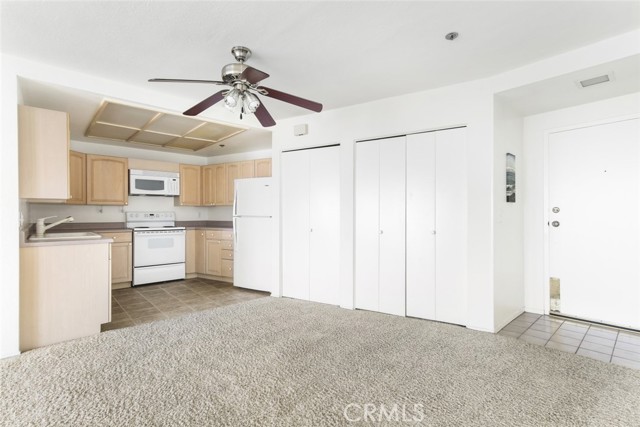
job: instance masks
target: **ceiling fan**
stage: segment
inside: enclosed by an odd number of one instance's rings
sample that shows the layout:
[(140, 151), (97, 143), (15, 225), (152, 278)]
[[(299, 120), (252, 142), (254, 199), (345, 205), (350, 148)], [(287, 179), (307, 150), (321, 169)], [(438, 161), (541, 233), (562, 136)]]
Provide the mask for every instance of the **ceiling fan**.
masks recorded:
[(240, 110), (240, 119), (245, 114), (254, 114), (264, 128), (275, 125), (275, 121), (255, 93), (279, 100), (317, 112), (322, 111), (322, 104), (259, 85), (258, 83), (270, 76), (268, 74), (249, 66), (243, 63), (251, 56), (251, 49), (241, 46), (234, 46), (231, 51), (237, 62), (225, 65), (222, 69), (222, 81), (206, 80), (180, 79), (157, 78), (149, 79), (150, 82), (201, 83), (230, 86), (232, 89), (223, 89), (183, 112), (184, 115), (195, 116), (224, 99), (225, 106), (233, 111)]

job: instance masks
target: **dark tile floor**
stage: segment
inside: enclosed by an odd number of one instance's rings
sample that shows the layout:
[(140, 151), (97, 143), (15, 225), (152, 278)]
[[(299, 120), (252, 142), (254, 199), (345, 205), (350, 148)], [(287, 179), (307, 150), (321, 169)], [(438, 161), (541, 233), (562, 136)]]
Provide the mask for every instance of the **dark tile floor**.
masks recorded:
[(528, 313), (524, 313), (500, 330), (499, 335), (508, 336), (531, 343), (566, 352), (588, 357), (608, 363), (612, 363), (640, 370), (640, 333), (578, 321), (568, 320), (557, 317)]
[(203, 279), (189, 279), (185, 280), (114, 290), (112, 292), (112, 322), (102, 325), (102, 331), (116, 329), (161, 319), (176, 317), (190, 312), (199, 311), (269, 296), (269, 293), (254, 291), (235, 287), (229, 283)]

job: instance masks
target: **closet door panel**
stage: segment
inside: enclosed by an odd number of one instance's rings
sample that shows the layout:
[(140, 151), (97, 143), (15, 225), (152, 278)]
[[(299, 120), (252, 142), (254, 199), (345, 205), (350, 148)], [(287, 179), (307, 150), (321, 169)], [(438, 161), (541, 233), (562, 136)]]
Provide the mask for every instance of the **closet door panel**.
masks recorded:
[(435, 185), (435, 161), (436, 139), (435, 132), (407, 135), (406, 160), (406, 210), (406, 315), (426, 319), (435, 319), (436, 307), (435, 296), (436, 292), (435, 273), (435, 242), (437, 237), (435, 233)]
[(288, 152), (282, 154), (282, 172), (281, 189), (282, 211), (282, 286), (283, 296), (305, 300), (309, 300), (309, 152), (303, 151)]
[(379, 145), (378, 141), (356, 143), (355, 193), (355, 307), (374, 311), (379, 311), (378, 285), (379, 263), (379, 165)]
[(309, 297), (311, 301), (339, 305), (340, 231), (340, 166), (339, 147), (328, 147), (326, 148), (309, 150), (310, 158), (310, 175), (309, 182), (310, 204), (310, 238), (309, 277)]
[(436, 284), (436, 320), (456, 324), (466, 324), (467, 301), (466, 297), (467, 269), (467, 209), (466, 142), (466, 128), (461, 128), (436, 132)]
[(405, 210), (406, 212), (405, 185), (406, 156), (405, 158), (406, 138), (401, 137), (379, 140), (380, 148), (380, 185), (379, 220), (380, 224), (379, 235), (379, 311), (390, 314), (405, 316)]

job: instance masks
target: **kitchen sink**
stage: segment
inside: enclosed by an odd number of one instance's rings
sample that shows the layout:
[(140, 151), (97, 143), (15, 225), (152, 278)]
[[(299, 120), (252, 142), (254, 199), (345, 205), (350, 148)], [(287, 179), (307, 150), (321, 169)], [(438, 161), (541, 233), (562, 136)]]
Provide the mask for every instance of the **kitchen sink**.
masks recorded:
[(69, 240), (78, 240), (99, 239), (103, 237), (99, 234), (91, 232), (62, 232), (58, 233), (54, 232), (55, 233), (45, 233), (43, 236), (39, 237), (35, 235), (30, 236), (28, 240), (31, 241), (46, 241)]

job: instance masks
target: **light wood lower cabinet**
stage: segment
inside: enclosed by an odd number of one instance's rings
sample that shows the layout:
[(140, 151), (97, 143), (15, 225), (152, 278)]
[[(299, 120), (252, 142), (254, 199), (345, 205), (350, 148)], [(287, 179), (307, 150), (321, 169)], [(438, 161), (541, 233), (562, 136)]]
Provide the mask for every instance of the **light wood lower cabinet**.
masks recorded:
[(207, 275), (220, 276), (222, 275), (221, 263), (222, 259), (221, 257), (222, 245), (220, 240), (207, 238), (205, 245), (205, 265), (206, 263), (205, 272)]
[(113, 233), (99, 233), (104, 237), (113, 239), (111, 246), (111, 281), (114, 289), (124, 288), (130, 286), (132, 281), (132, 232), (115, 232)]
[(187, 278), (196, 274), (196, 230), (186, 230), (185, 247), (185, 273), (187, 276)]
[(111, 303), (110, 254), (109, 243), (95, 243), (89, 244), (76, 244), (24, 247), (20, 248), (20, 352), (39, 347), (100, 333), (100, 325), (109, 322), (111, 317)]
[(187, 230), (186, 243), (186, 274), (192, 277), (199, 276), (231, 279), (233, 275), (233, 231), (224, 229), (204, 229)]

